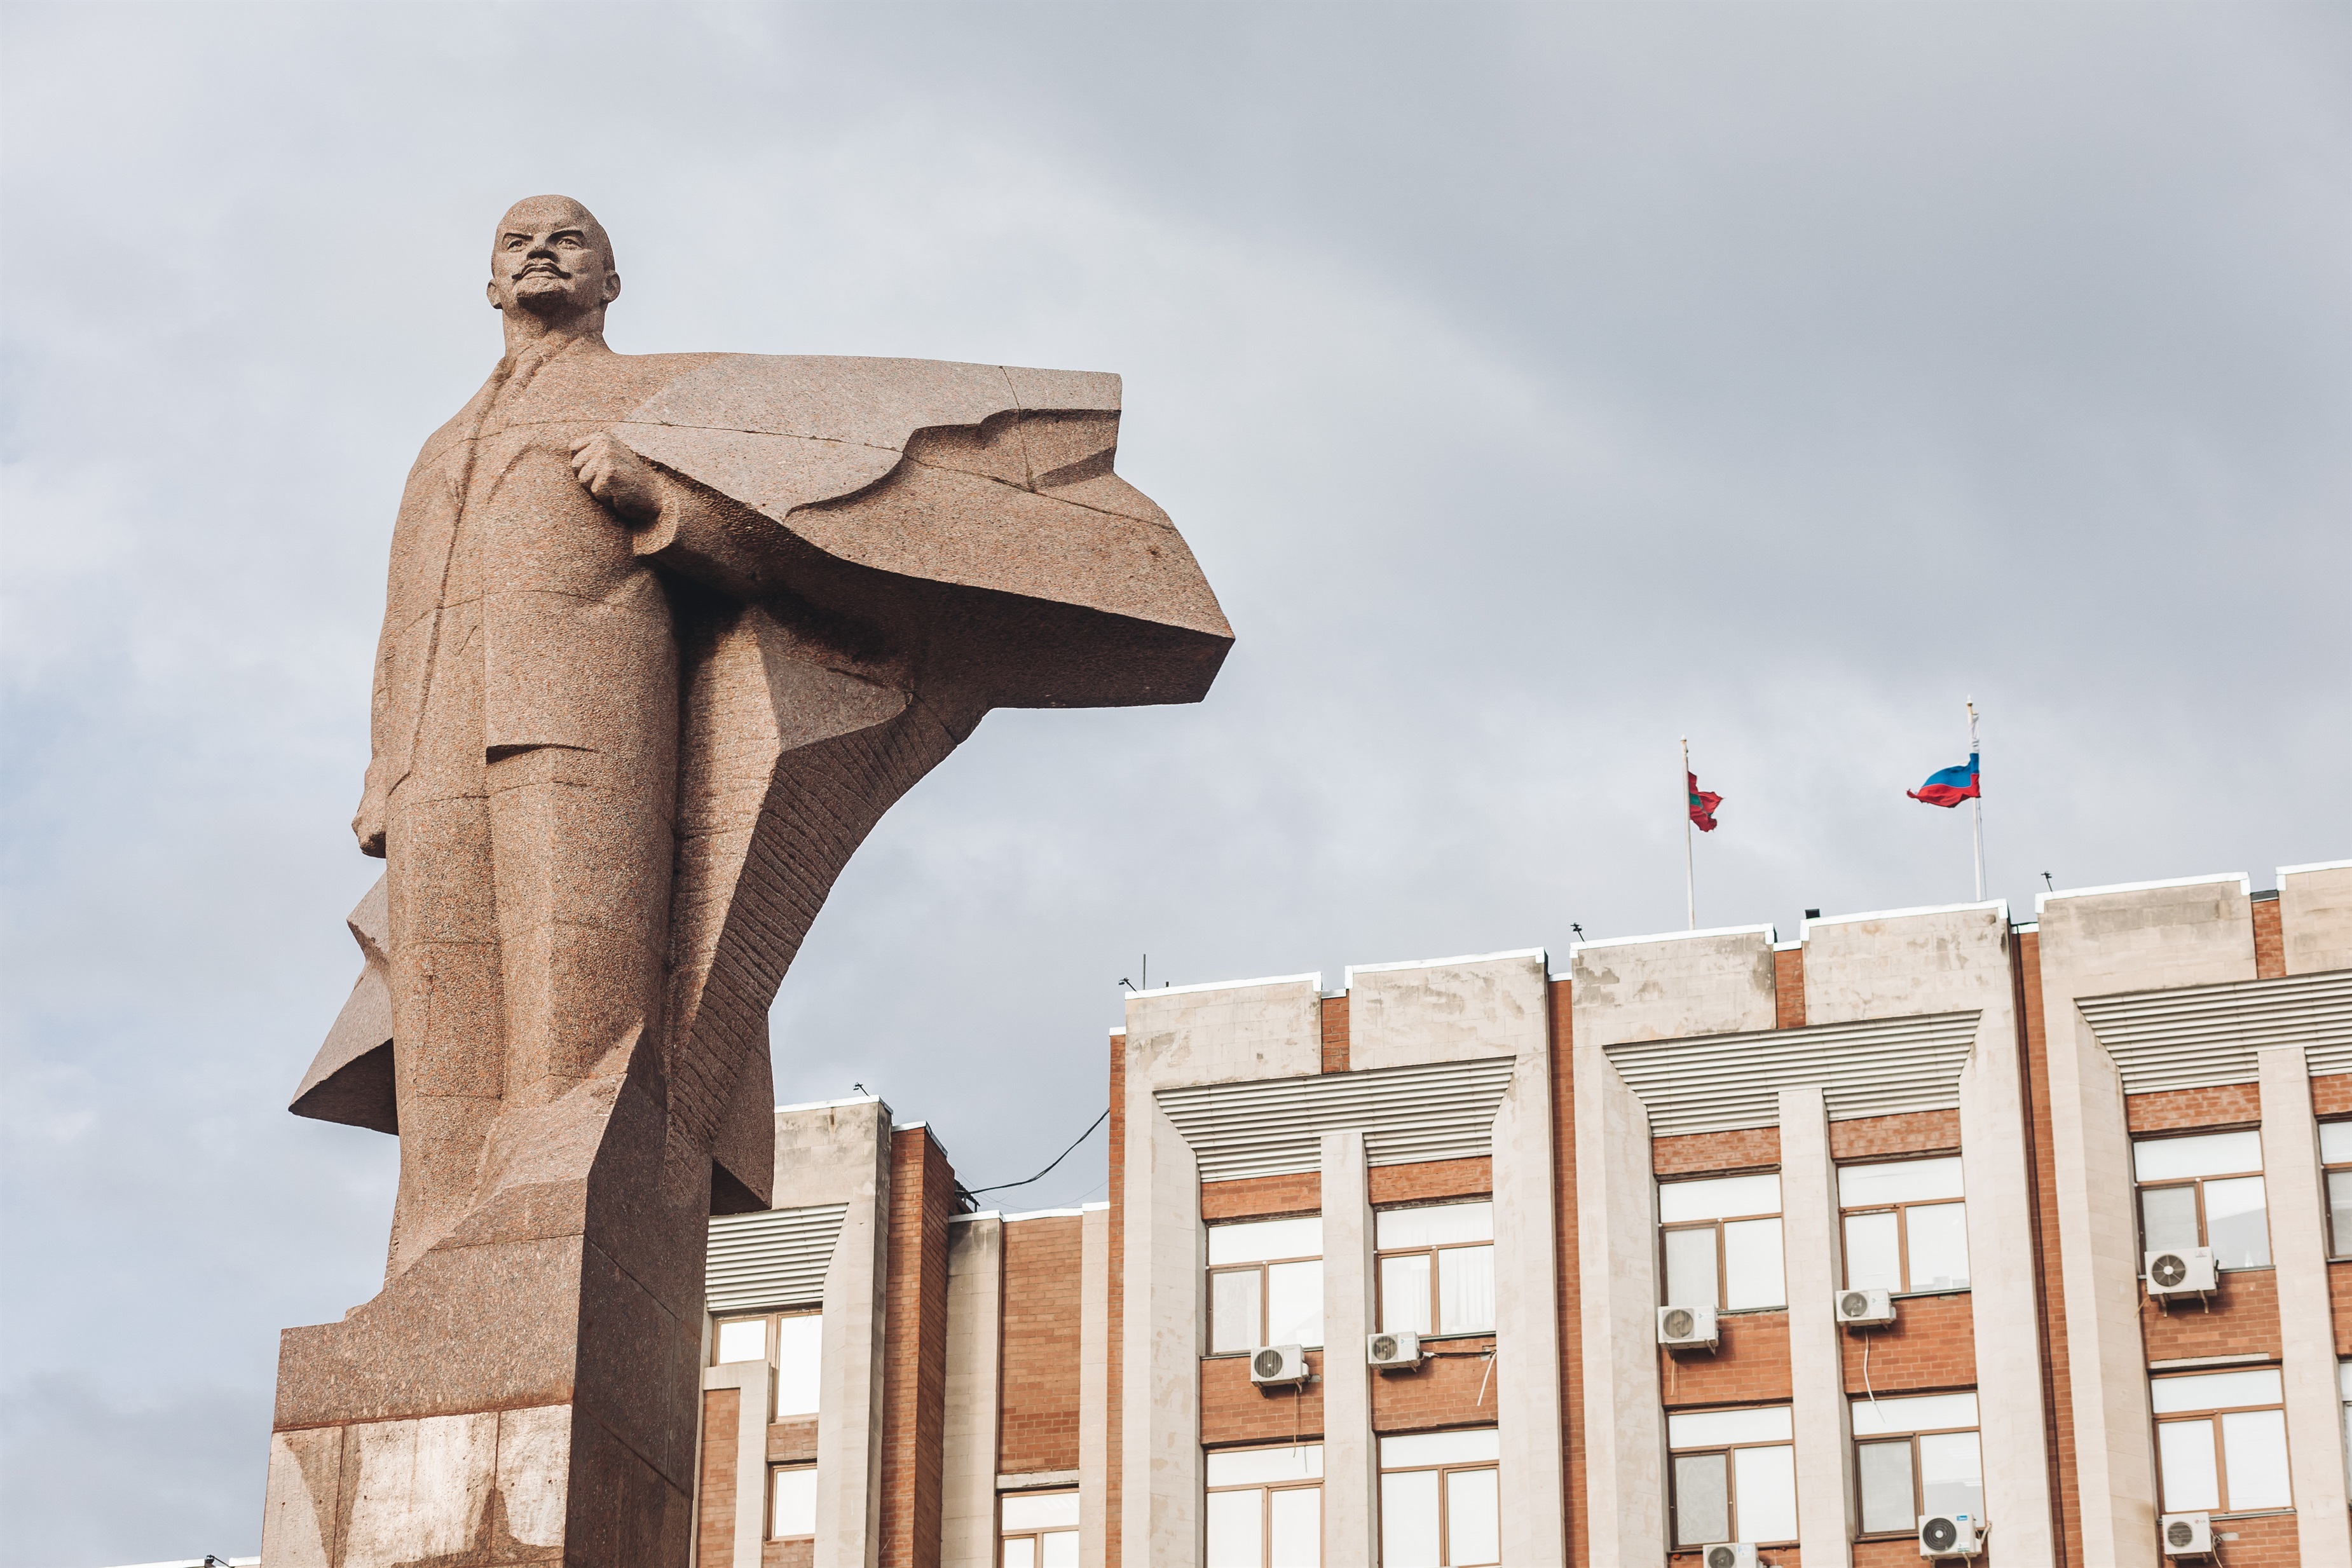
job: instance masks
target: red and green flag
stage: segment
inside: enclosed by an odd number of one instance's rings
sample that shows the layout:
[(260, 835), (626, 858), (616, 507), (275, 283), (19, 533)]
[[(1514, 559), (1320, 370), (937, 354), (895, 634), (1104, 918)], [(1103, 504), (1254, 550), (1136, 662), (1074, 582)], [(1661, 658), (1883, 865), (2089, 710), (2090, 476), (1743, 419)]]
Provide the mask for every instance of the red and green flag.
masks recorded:
[(1717, 825), (1713, 814), (1723, 799), (1719, 794), (1700, 789), (1694, 772), (1685, 770), (1689, 821), (1702, 831), (1712, 831)]

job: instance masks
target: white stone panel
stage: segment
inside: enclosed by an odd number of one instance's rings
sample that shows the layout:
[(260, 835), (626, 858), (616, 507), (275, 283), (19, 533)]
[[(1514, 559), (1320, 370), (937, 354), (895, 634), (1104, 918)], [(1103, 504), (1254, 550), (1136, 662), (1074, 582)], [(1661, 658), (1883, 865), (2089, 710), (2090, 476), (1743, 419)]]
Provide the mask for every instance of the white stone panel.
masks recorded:
[(2324, 1191), (2308, 1074), (2301, 1048), (2288, 1046), (2260, 1051), (2263, 1159), (2282, 1337), (2282, 1361), (2292, 1494), (2296, 1511), (2299, 1554), (2302, 1568), (2352, 1568), (2352, 1525), (2348, 1525), (2345, 1442), (2328, 1279)]
[(1129, 1087), (1153, 1090), (1198, 1084), (1303, 1076), (1320, 1071), (1320, 976), (1312, 975), (1234, 984), (1169, 988), (1129, 994), (1126, 1003)]
[(1838, 1259), (1838, 1203), (1824, 1097), (1818, 1087), (1783, 1090), (1780, 1095), (1780, 1173), (1801, 1552), (1806, 1563), (1848, 1568), (1852, 1562), (1850, 1538), (1853, 1507), (1849, 1480), (1850, 1417), (1843, 1388), (1840, 1329), (1832, 1310), (1833, 1294), (1842, 1282)]
[(1758, 926), (1580, 944), (1570, 950), (1577, 1050), (1627, 1042), (1772, 1029), (1777, 1021), (1770, 926)]
[(1323, 1568), (1373, 1568), (1378, 1560), (1376, 1511), (1377, 1455), (1371, 1429), (1370, 1372), (1362, 1348), (1372, 1330), (1372, 1239), (1364, 1140), (1360, 1131), (1324, 1134), (1320, 1197), (1324, 1260), (1324, 1548)]
[(1486, 956), (1350, 967), (1348, 972), (1349, 1066), (1354, 1071), (1543, 1051), (1549, 1032), (1544, 958), (1539, 949)]
[(1109, 1204), (1097, 1202), (1082, 1208), (1079, 1440), (1080, 1568), (1106, 1568), (1108, 1549), (1109, 1450), (1109, 1367), (1113, 1348), (1109, 1342), (1109, 1309), (1111, 1291)]
[(940, 1558), (941, 1568), (992, 1568), (996, 1551), (996, 1466), (1001, 1377), (1003, 1221), (995, 1214), (958, 1217), (949, 1226)]
[(2278, 876), (2285, 972), (2292, 976), (2352, 967), (2352, 860), (2279, 869)]

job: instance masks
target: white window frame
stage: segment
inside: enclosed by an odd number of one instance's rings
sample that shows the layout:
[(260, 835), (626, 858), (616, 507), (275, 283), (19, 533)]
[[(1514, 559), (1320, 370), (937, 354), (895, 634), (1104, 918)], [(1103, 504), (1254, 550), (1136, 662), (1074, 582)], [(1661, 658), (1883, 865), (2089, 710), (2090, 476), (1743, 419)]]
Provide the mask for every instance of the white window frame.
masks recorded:
[[(1857, 1534), (1856, 1541), (1905, 1539), (1916, 1532), (1916, 1520), (1925, 1516), (1926, 1505), (1919, 1447), (1921, 1437), (1965, 1434), (1977, 1439), (1979, 1487), (1984, 1485), (1979, 1407), (1977, 1419), (1965, 1426), (1948, 1425), (1914, 1427), (1906, 1431), (1854, 1436), (1852, 1443), (1856, 1517), (1861, 1518), (1863, 1506), (1862, 1449), (1868, 1447), (1906, 1445), (1909, 1452), (1911, 1483), (1909, 1514), (1911, 1522), (1895, 1529), (1862, 1529)], [(1919, 1395), (1887, 1398), (1885, 1405), (1898, 1405)], [(1855, 1397), (1851, 1403), (1859, 1409), (1868, 1400)], [(1967, 1391), (1973, 1400), (1975, 1391)]]
[(775, 1523), (779, 1478), (786, 1474), (815, 1474), (817, 1467), (814, 1460), (804, 1461), (771, 1463), (767, 1470), (767, 1505), (764, 1511), (763, 1538), (772, 1541), (813, 1541), (814, 1537), (814, 1521), (809, 1531), (786, 1534), (776, 1531)]
[[(1706, 1220), (1658, 1220), (1655, 1248), (1657, 1276), (1662, 1294), (1661, 1305), (1705, 1305), (1708, 1303), (1664, 1300), (1670, 1280), (1666, 1238), (1673, 1233), (1713, 1229), (1716, 1309), (1720, 1313), (1785, 1311), (1787, 1307), (1787, 1244), (1785, 1226), (1785, 1191), (1780, 1191), (1779, 1206), (1769, 1211), (1721, 1215)], [(1780, 1301), (1730, 1308), (1725, 1304), (1730, 1293), (1727, 1248), (1722, 1235), (1726, 1225), (1770, 1221), (1779, 1226)], [(1656, 1182), (1657, 1200), (1662, 1212), (1666, 1190), (1685, 1184), (1757, 1176), (1771, 1176), (1777, 1184), (1781, 1174), (1777, 1166), (1768, 1170), (1708, 1173)]]
[(1491, 1255), (1494, 1248), (1492, 1219), (1493, 1201), (1491, 1197), (1459, 1197), (1427, 1203), (1391, 1205), (1376, 1211), (1373, 1221), (1376, 1237), (1381, 1214), (1403, 1212), (1414, 1209), (1453, 1207), (1482, 1205), (1489, 1210), (1488, 1239), (1483, 1241), (1441, 1242), (1375, 1251), (1373, 1321), (1388, 1333), (1385, 1263), (1391, 1259), (1428, 1258), (1428, 1294), (1426, 1321), (1433, 1326), (1421, 1336), (1425, 1339), (1490, 1336), (1496, 1331), (1491, 1322), (1482, 1326), (1453, 1326), (1444, 1322), (1442, 1316), (1442, 1252), (1484, 1249)]
[[(1853, 1250), (1849, 1243), (1852, 1219), (1892, 1212), (1895, 1218), (1895, 1248), (1901, 1284), (1895, 1295), (1958, 1294), (1969, 1291), (1972, 1284), (1918, 1286), (1912, 1281), (1909, 1218), (1911, 1209), (1954, 1207), (1960, 1210), (1963, 1245), (1966, 1249), (1966, 1201), (1964, 1186), (1961, 1197), (1871, 1203), (1840, 1207), (1841, 1274)], [(1958, 1164), (1958, 1155), (1936, 1154), (1898, 1160), (1848, 1161), (1836, 1167), (1840, 1177), (1845, 1170), (1947, 1159)], [(1843, 1288), (1854, 1288), (1849, 1277)], [(1972, 1279), (1973, 1259), (1969, 1260)]]
[[(1376, 1496), (1384, 1498), (1386, 1477), (1432, 1472), (1437, 1475), (1438, 1517), (1436, 1522), (1439, 1559), (1435, 1568), (1499, 1568), (1499, 1524), (1509, 1516), (1507, 1500), (1502, 1498), (1498, 1458), (1390, 1465), (1383, 1451), (1379, 1459)], [(1496, 1563), (1454, 1563), (1451, 1560), (1453, 1546), (1450, 1513), (1451, 1475), (1482, 1472), (1495, 1473), (1497, 1496), (1498, 1555)], [(1497, 1434), (1496, 1441), (1499, 1446), (1498, 1427), (1462, 1429)], [(1391, 1434), (1382, 1437), (1444, 1436), (1449, 1434)], [(1386, 1519), (1382, 1517), (1381, 1541), (1385, 1553)]]
[[(2150, 1385), (2182, 1379), (2239, 1372), (2266, 1372), (2280, 1380), (2281, 1398), (2259, 1404), (2221, 1405), (2151, 1415), (2159, 1500), (2165, 1500), (2165, 1511), (2177, 1511), (2167, 1498), (2167, 1485), (2163, 1471), (2163, 1444), (2159, 1429), (2170, 1426), (2189, 1426), (2202, 1421), (2210, 1426), (2213, 1448), (2213, 1463), (2218, 1505), (2210, 1511), (2217, 1516), (2242, 1512), (2267, 1513), (2290, 1511), (2293, 1503), (2260, 1503), (2243, 1509), (2234, 1506), (2229, 1480), (2227, 1446), (2222, 1417), (2228, 1415), (2276, 1412), (2279, 1417), (2283, 1452), (2284, 1448), (2284, 1369), (2275, 1364), (2232, 1367), (2213, 1367), (2151, 1376)], [(2291, 1469), (2292, 1452), (2285, 1455)]]
[[(2352, 1120), (2338, 1119), (2318, 1123), (2323, 1177), (2323, 1203), (2326, 1208), (2329, 1240), (2328, 1256), (2332, 1259), (2352, 1258), (2352, 1150), (2337, 1151), (2345, 1157), (2330, 1159), (2326, 1147), (2330, 1129), (2340, 1129), (2352, 1134)], [(2347, 1187), (2347, 1222), (2339, 1231), (2336, 1197), (2336, 1182), (2341, 1176)]]
[[(1257, 1281), (1257, 1321), (1250, 1346), (1241, 1350), (1208, 1351), (1210, 1356), (1245, 1356), (1269, 1343), (1271, 1295), (1268, 1270), (1278, 1266), (1321, 1262), (1323, 1254), (1319, 1253), (1260, 1260), (1249, 1263), (1207, 1264), (1205, 1340), (1213, 1347), (1217, 1342), (1218, 1323), (1215, 1310), (1216, 1282), (1220, 1277), (1255, 1274)], [(1321, 1219), (1320, 1211), (1274, 1216), (1255, 1216), (1205, 1227), (1210, 1235), (1222, 1228), (1287, 1220)], [(1302, 1348), (1321, 1348), (1324, 1336), (1319, 1331), (1311, 1341), (1302, 1343)]]
[(2209, 1183), (2252, 1179), (2263, 1182), (2264, 1260), (2255, 1263), (2231, 1263), (2215, 1256), (2216, 1269), (2224, 1271), (2273, 1268), (2276, 1253), (2268, 1228), (2267, 1176), (2261, 1166), (2257, 1142), (2257, 1164), (2253, 1168), (2210, 1172), (2193, 1176), (2164, 1177), (2140, 1181), (2137, 1170), (2137, 1152), (2142, 1146), (2184, 1139), (2257, 1131), (2253, 1129), (2226, 1126), (2131, 1138), (2134, 1176), (2135, 1220), (2138, 1229), (2144, 1277), (2144, 1254), (2156, 1249), (2148, 1239), (2145, 1203), (2147, 1193), (2193, 1187), (2198, 1248), (2212, 1247), (2207, 1211), (2206, 1188)]
[(1203, 1474), (1209, 1469), (1208, 1461), (1221, 1456), (1311, 1450), (1314, 1454), (1314, 1476), (1277, 1480), (1261, 1480), (1204, 1485), (1203, 1521), (1205, 1526), (1207, 1507), (1205, 1498), (1243, 1493), (1258, 1493), (1259, 1547), (1258, 1561), (1261, 1568), (1272, 1568), (1274, 1493), (1308, 1491), (1315, 1493), (1318, 1525), (1316, 1539), (1319, 1563), (1323, 1534), (1323, 1493), (1322, 1443), (1266, 1445), (1213, 1450), (1204, 1457)]
[[(1668, 1552), (1690, 1552), (1698, 1547), (1722, 1541), (1743, 1542), (1760, 1546), (1795, 1546), (1798, 1537), (1751, 1538), (1741, 1531), (1738, 1494), (1738, 1462), (1732, 1456), (1743, 1449), (1787, 1448), (1790, 1451), (1792, 1473), (1794, 1465), (1793, 1407), (1785, 1404), (1711, 1410), (1672, 1411), (1667, 1418), (1731, 1413), (1733, 1409), (1778, 1409), (1786, 1415), (1791, 1434), (1788, 1437), (1668, 1448), (1666, 1473), (1668, 1495)], [(1679, 1471), (1675, 1459), (1723, 1455), (1727, 1520), (1730, 1533), (1703, 1542), (1685, 1542), (1681, 1538)]]
[(997, 1568), (1004, 1568), (1004, 1547), (1019, 1539), (1030, 1543), (1030, 1568), (1045, 1568), (1045, 1538), (1048, 1535), (1077, 1535), (1077, 1526), (1008, 1526), (1004, 1521), (1004, 1504), (1037, 1498), (1068, 1498), (1073, 1504), (1077, 1501), (1077, 1489), (1071, 1486), (1051, 1486), (1031, 1493), (997, 1493)]

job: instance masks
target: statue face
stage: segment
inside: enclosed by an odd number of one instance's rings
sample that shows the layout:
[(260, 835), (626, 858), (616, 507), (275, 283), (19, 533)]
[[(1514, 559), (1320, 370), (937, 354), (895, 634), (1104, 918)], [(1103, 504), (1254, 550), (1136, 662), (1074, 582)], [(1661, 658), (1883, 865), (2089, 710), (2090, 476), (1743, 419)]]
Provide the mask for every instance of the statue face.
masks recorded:
[(576, 204), (562, 200), (536, 199), (520, 204), (502, 219), (494, 239), (488, 295), (491, 304), (501, 310), (519, 308), (541, 317), (572, 316), (598, 310), (620, 293), (620, 278), (609, 266), (604, 236), (593, 215)]

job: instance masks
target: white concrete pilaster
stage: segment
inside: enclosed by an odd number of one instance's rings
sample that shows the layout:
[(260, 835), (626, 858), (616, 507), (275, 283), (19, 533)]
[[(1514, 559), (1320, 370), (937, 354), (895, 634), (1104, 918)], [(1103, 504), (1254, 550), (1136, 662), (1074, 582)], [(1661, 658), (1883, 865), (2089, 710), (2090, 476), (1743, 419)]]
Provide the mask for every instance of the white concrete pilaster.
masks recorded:
[(2119, 1071), (2074, 1003), (2078, 998), (2253, 978), (2252, 924), (2244, 877), (2222, 876), (2045, 894), (2039, 898), (2041, 983), (2046, 1034), (2074, 1444), (2085, 1568), (2160, 1568), (2156, 1530), (2159, 1512), (2140, 1302), (2142, 1298), (2128, 1127)]
[(993, 1568), (997, 1545), (996, 1484), (1001, 1382), (1003, 1230), (1002, 1217), (990, 1213), (953, 1217), (949, 1226), (940, 1540), (940, 1568)]
[(1843, 1388), (1840, 1330), (1832, 1309), (1833, 1294), (1840, 1286), (1838, 1204), (1823, 1092), (1818, 1087), (1782, 1090), (1779, 1096), (1780, 1172), (1801, 1551), (1807, 1564), (1848, 1568), (1852, 1562), (1851, 1436), (1849, 1408)]
[(1370, 1383), (1362, 1346), (1372, 1331), (1372, 1239), (1364, 1138), (1360, 1130), (1324, 1134), (1321, 1140), (1321, 1207), (1324, 1244), (1324, 1339), (1322, 1385), (1324, 1419), (1324, 1568), (1374, 1568), (1378, 1561), (1376, 1518), (1377, 1454), (1371, 1429)]
[(2280, 868), (2277, 873), (2285, 973), (2292, 976), (2352, 967), (2352, 860)]
[[(818, 1470), (814, 1568), (876, 1568), (879, 1562), (885, 1321), (887, 1286), (887, 1217), (890, 1187), (888, 1111), (876, 1101), (851, 1151), (855, 1186), (824, 1281), (820, 1334), (824, 1359), (819, 1395)], [(791, 1187), (778, 1180), (777, 1205), (784, 1207)]]
[(2258, 1051), (2265, 1184), (2282, 1338), (2282, 1360), (2290, 1469), (2302, 1568), (2352, 1568), (2352, 1520), (2347, 1520), (2346, 1458), (2328, 1278), (2325, 1197), (2306, 1061), (2301, 1046), (2279, 1046)]
[[(766, 1429), (772, 1417), (776, 1375), (773, 1360), (777, 1348), (771, 1343), (767, 1360), (723, 1364), (702, 1371), (701, 1387), (704, 1392), (732, 1388), (739, 1392), (735, 1474), (736, 1513), (730, 1563), (739, 1565), (759, 1564), (766, 1531)], [(697, 1568), (727, 1568), (722, 1564), (698, 1564)]]
[(1079, 1479), (1081, 1568), (1107, 1568), (1110, 1413), (1108, 1407), (1110, 1266), (1110, 1207), (1107, 1202), (1083, 1206), (1081, 1225)]
[(1122, 1440), (1122, 1559), (1127, 1568), (1193, 1568), (1201, 1562), (1202, 1476), (1199, 1402), (1199, 1364), (1204, 1342), (1205, 1231), (1200, 1216), (1198, 1165), (1185, 1139), (1154, 1099), (1149, 1082), (1130, 1065), (1127, 1140)]
[(1655, 1322), (1658, 1293), (1654, 1257), (1654, 1200), (1647, 1112), (1601, 1051), (1579, 1044), (1574, 1058), (1581, 1338), (1584, 1377), (1584, 1442), (1588, 1536), (1591, 1563), (1633, 1565), (1661, 1563), (1666, 1551), (1665, 1433), (1658, 1372)]

